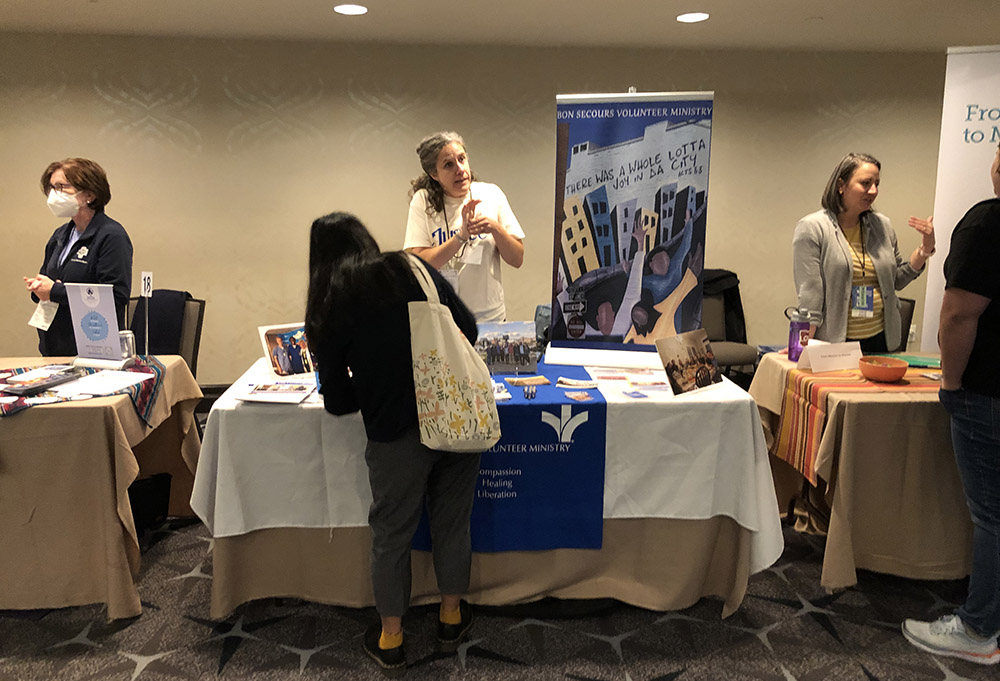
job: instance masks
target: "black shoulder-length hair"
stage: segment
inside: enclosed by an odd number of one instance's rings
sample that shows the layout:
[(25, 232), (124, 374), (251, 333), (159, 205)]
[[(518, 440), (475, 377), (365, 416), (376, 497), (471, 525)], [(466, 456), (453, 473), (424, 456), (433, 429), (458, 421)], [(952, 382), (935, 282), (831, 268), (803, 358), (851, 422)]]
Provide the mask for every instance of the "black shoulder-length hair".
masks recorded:
[(408, 264), (399, 252), (382, 253), (366, 227), (356, 216), (343, 212), (334, 212), (316, 219), (311, 225), (309, 256), (309, 281), (306, 306), (305, 325), (306, 337), (312, 345), (331, 331), (328, 327), (332, 309), (348, 301), (362, 304), (389, 300), (398, 292), (400, 282), (412, 278)]

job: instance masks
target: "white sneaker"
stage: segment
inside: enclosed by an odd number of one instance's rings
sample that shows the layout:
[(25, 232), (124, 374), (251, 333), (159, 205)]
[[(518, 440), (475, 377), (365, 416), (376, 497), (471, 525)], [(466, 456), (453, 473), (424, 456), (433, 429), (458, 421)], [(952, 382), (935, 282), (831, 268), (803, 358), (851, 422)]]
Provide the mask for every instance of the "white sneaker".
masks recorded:
[(956, 615), (946, 615), (933, 622), (926, 622), (910, 619), (905, 620), (902, 626), (902, 633), (911, 644), (920, 649), (933, 654), (957, 658), (983, 665), (994, 665), (1000, 663), (1000, 652), (996, 635), (982, 641), (969, 634), (962, 620)]

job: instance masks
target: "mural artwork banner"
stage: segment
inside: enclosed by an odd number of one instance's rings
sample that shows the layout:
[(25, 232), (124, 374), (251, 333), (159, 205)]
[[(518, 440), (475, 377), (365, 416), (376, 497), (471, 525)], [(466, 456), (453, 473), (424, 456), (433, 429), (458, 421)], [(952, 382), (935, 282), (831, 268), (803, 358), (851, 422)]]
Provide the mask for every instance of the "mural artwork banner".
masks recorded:
[(713, 97), (713, 92), (557, 95), (557, 151), (551, 347), (602, 350), (641, 350), (655, 353), (655, 340), (701, 327), (702, 288)]

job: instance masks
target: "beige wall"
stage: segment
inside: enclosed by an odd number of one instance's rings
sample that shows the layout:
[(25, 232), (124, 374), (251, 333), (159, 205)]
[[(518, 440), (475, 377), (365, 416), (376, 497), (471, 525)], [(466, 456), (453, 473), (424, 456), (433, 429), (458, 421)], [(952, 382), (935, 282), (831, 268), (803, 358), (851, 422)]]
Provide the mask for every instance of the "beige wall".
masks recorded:
[[(796, 300), (791, 275), (791, 233), (797, 218), (818, 208), (819, 195), (833, 165), (848, 150), (869, 151), (884, 161), (880, 209), (893, 219), (904, 251), (919, 243), (904, 221), (910, 213), (928, 215), (932, 207), (945, 61), (944, 54), (788, 53), (443, 47), (0, 34), (0, 185), (4, 188), (0, 250), (4, 255), (0, 356), (36, 353), (34, 332), (25, 324), (34, 307), (22, 292), (22, 276), (37, 272), (45, 241), (59, 222), (47, 212), (37, 179), (48, 162), (68, 156), (92, 157), (107, 169), (114, 196), (107, 213), (125, 225), (135, 245), (134, 274), (152, 269), (157, 287), (185, 289), (208, 300), (198, 379), (203, 383), (232, 382), (260, 352), (255, 326), (303, 319), (308, 227), (312, 219), (331, 210), (355, 211), (369, 226), (384, 249), (402, 247), (409, 179), (418, 172), (415, 143), (429, 131), (453, 127), (466, 137), (475, 172), (503, 187), (527, 234), (524, 268), (504, 271), (510, 319), (531, 319), (535, 304), (547, 301), (551, 286), (555, 94), (581, 92), (715, 90), (706, 265), (739, 273), (751, 343), (781, 343), (787, 331), (782, 309)], [(904, 292), (923, 302), (922, 278)]]

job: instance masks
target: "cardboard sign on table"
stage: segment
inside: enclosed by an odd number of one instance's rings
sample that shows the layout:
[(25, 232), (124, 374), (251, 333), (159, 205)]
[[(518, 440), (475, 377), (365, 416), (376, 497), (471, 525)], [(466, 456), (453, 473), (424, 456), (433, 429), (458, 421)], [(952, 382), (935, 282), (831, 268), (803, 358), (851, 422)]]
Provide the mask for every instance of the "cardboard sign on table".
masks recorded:
[(797, 369), (810, 369), (815, 373), (858, 368), (862, 354), (859, 341), (855, 341), (839, 343), (832, 343), (811, 339), (804, 348), (797, 364)]
[(79, 359), (102, 360), (120, 363), (122, 359), (122, 354), (113, 289), (111, 284), (91, 284), (65, 283)]

